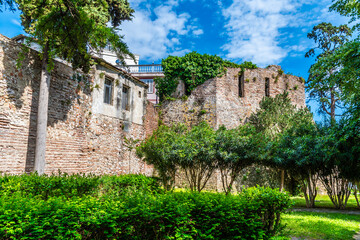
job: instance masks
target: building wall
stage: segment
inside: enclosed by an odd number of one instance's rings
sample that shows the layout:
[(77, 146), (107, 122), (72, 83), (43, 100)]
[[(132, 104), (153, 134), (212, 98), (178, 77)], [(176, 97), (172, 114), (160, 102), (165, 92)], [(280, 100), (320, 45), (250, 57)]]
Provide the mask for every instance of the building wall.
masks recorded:
[[(299, 77), (283, 74), (278, 70), (282, 69), (278, 66), (271, 66), (265, 69), (259, 69), (247, 70), (241, 75), (241, 69), (229, 68), (223, 76), (208, 80), (203, 84), (197, 87), (188, 97), (184, 95), (185, 90), (180, 91), (176, 91), (177, 100), (162, 102), (161, 111), (162, 119), (166, 125), (175, 122), (182, 122), (190, 126), (205, 120), (212, 126), (216, 128), (224, 124), (227, 128), (234, 128), (245, 122), (248, 117), (259, 108), (259, 104), (265, 95), (265, 79), (269, 77), (270, 87), (270, 96), (273, 97), (285, 91), (289, 92), (289, 97), (296, 106), (301, 107), (305, 107), (305, 88), (304, 84)], [(239, 97), (239, 84), (241, 77), (244, 82), (244, 97)]]
[[(136, 157), (134, 151), (130, 152), (124, 143), (124, 137), (131, 139), (144, 139), (146, 134), (150, 134), (153, 129), (146, 129), (145, 126), (157, 128), (145, 121), (152, 118), (157, 119), (157, 114), (155, 110), (146, 112), (151, 108), (146, 100), (146, 86), (102, 66), (92, 69), (88, 77), (78, 79), (71, 67), (62, 63), (56, 62), (51, 74), (49, 105), (49, 114), (47, 132), (46, 161), (45, 173), (61, 171), (71, 173), (119, 174), (128, 172), (137, 173), (152, 173), (152, 168), (146, 165)], [(34, 164), (36, 129), (36, 120), (41, 63), (37, 53), (33, 51), (27, 56), (20, 69), (16, 69), (16, 63), (21, 46), (0, 34), (0, 172), (11, 174), (17, 174), (32, 171)], [(133, 89), (131, 96), (131, 109), (124, 114), (116, 109), (105, 109), (101, 107), (103, 99), (103, 84), (101, 80), (101, 73), (115, 77), (119, 80), (119, 88), (125, 83)]]
[[(185, 89), (179, 84), (178, 88), (174, 94), (175, 100), (163, 102), (160, 109), (162, 122), (167, 125), (179, 122), (185, 123), (189, 127), (202, 121), (207, 121), (210, 125), (216, 129), (223, 124), (228, 128), (234, 128), (245, 122), (249, 116), (259, 108), (259, 104), (265, 95), (265, 79), (269, 78), (269, 93), (271, 97), (275, 97), (276, 95), (287, 91), (292, 102), (294, 104), (300, 108), (305, 106), (305, 88), (304, 84), (299, 77), (283, 74), (279, 66), (270, 66), (265, 69), (246, 70), (241, 74), (241, 69), (229, 68), (223, 76), (208, 80), (203, 84), (194, 89), (190, 96), (185, 96)], [(222, 191), (222, 185), (219, 171), (217, 169), (206, 186), (207, 189), (217, 190)], [(178, 172), (176, 180), (177, 186), (186, 186), (187, 182), (183, 172)], [(243, 80), (244, 92), (243, 98), (239, 96), (239, 83)]]
[[(248, 69), (241, 75), (240, 69), (228, 69), (226, 73), (221, 77), (217, 78), (217, 86), (216, 97), (217, 95), (216, 111), (217, 121), (216, 126), (224, 125), (229, 128), (234, 128), (246, 121), (249, 116), (259, 108), (259, 104), (265, 95), (265, 79), (268, 78), (270, 84), (269, 89), (270, 97), (273, 97), (286, 91), (289, 93), (289, 97), (292, 101), (292, 103), (299, 107), (306, 107), (305, 100), (305, 88), (304, 84), (299, 77), (282, 73), (280, 66), (273, 65), (263, 69)], [(244, 97), (239, 97), (239, 87), (240, 79), (242, 79), (244, 83)]]

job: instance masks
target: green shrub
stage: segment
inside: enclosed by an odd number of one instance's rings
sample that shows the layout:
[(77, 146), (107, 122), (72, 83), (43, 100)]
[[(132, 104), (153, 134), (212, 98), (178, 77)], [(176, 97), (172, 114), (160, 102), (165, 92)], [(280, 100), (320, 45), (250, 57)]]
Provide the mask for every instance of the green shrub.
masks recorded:
[(56, 197), (63, 196), (67, 198), (74, 197), (74, 196), (81, 197), (87, 195), (95, 195), (101, 192), (112, 193), (121, 193), (128, 189), (146, 191), (156, 193), (163, 191), (160, 186), (158, 179), (135, 174), (115, 176), (105, 175), (101, 177), (93, 175), (83, 175), (77, 174), (71, 175), (64, 173), (54, 174), (49, 176), (45, 175), (40, 176), (36, 174), (10, 175), (12, 176), (5, 175), (0, 177), (0, 196), (11, 195), (17, 193), (24, 194), (22, 195), (36, 196), (46, 200), (50, 197)]
[(159, 193), (164, 192), (160, 185), (159, 179), (152, 177), (148, 177), (144, 175), (136, 174), (126, 174), (128, 175), (113, 176), (109, 175), (105, 175), (100, 178), (101, 190), (107, 193), (120, 193), (128, 189), (144, 191), (154, 193)]
[(5, 175), (0, 177), (0, 195), (10, 195), (16, 192), (19, 192), (23, 194), (34, 196), (39, 196), (44, 199), (53, 196), (63, 196), (67, 197), (88, 195), (93, 193), (97, 189), (99, 177), (92, 175), (84, 175), (77, 174), (71, 175), (64, 173), (60, 173), (57, 175), (53, 174), (48, 176), (49, 175), (44, 175), (40, 176), (36, 173), (19, 175)]
[[(279, 216), (290, 204), (289, 198), (286, 194), (267, 188), (253, 188), (245, 190), (239, 195), (228, 195), (216, 193), (172, 192), (164, 193), (159, 186), (158, 180), (139, 175), (105, 176), (100, 177), (80, 175), (43, 176), (33, 175), (5, 176), (0, 177), (1, 194), (0, 209), (0, 239), (139, 239), (144, 240), (151, 239), (268, 239), (279, 231)], [(78, 189), (71, 194), (65, 193), (71, 188)], [(40, 186), (31, 186), (31, 184), (40, 184)], [(82, 192), (80, 186), (85, 188)]]
[(286, 211), (292, 205), (292, 201), (290, 199), (289, 195), (281, 192), (277, 189), (266, 188), (262, 187), (251, 187), (253, 188), (248, 188), (243, 191), (240, 196), (250, 202), (257, 202), (260, 206), (258, 210), (258, 213), (261, 217), (263, 225), (263, 229), (268, 236), (272, 236), (281, 229), (280, 220), (280, 215)]

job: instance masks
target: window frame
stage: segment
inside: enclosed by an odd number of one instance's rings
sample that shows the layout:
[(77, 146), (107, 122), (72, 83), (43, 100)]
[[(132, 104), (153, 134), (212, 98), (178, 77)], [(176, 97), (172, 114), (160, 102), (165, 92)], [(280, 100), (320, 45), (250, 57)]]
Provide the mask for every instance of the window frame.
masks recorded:
[[(105, 75), (104, 84), (104, 95), (103, 102), (106, 104), (113, 105), (114, 89), (114, 79), (110, 77), (106, 76)], [(105, 101), (107, 100), (107, 88), (110, 88), (109, 94), (110, 94), (109, 98), (109, 102)], [(106, 83), (107, 80), (110, 81), (111, 84), (110, 85)]]
[[(155, 93), (154, 88), (154, 79), (142, 79), (142, 81), (148, 85), (147, 92), (149, 94), (153, 94)], [(151, 81), (151, 84), (148, 83)], [(148, 90), (152, 89), (151, 90), (151, 91)]]
[[(130, 87), (124, 84), (123, 84), (122, 88), (121, 92), (122, 90), (121, 105), (122, 110), (124, 110), (129, 111), (130, 109)], [(127, 89), (126, 93), (127, 95), (127, 99), (124, 99), (124, 92), (125, 94), (124, 90)]]

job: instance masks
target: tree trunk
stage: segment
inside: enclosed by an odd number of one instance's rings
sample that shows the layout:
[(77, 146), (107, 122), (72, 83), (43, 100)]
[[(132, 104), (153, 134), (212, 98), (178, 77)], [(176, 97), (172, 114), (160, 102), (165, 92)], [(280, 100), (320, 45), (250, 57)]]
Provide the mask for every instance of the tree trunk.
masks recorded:
[(46, 45), (43, 51), (43, 55), (41, 75), (40, 87), (38, 103), (37, 124), (36, 140), (35, 155), (34, 172), (35, 170), (39, 175), (44, 174), (45, 166), (46, 139), (47, 126), (48, 112), (49, 90), (50, 86), (50, 82), (51, 76), (47, 68), (48, 62), (48, 46)]
[(280, 189), (281, 193), (284, 189), (284, 185), (285, 171), (283, 170), (281, 170), (281, 176)]
[(330, 105), (331, 120), (332, 124), (335, 123), (335, 108), (336, 104), (335, 106), (336, 101), (335, 98), (334, 87), (333, 87), (330, 89), (331, 93), (331, 104), (330, 102), (331, 106)]

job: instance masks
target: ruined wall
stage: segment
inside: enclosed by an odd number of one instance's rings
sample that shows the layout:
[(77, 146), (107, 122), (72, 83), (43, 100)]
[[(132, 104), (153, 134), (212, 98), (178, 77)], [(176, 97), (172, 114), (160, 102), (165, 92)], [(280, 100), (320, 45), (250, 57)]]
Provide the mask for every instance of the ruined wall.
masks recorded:
[[(74, 78), (74, 72), (72, 68), (62, 63), (56, 62), (55, 67), (51, 74), (49, 105), (49, 114), (47, 134), (46, 159), (45, 173), (61, 171), (71, 173), (121, 174), (130, 172), (135, 173), (146, 173), (150, 174), (152, 170), (151, 166), (147, 166), (136, 157), (134, 151), (129, 151), (124, 142), (124, 136), (131, 139), (144, 139), (146, 133), (150, 134), (154, 127), (153, 125), (144, 123), (144, 119), (157, 118), (156, 111), (147, 111), (148, 107), (145, 93), (147, 88), (136, 83), (126, 82), (133, 90), (132, 102), (134, 107), (122, 116), (114, 116), (107, 111), (103, 112), (94, 112), (92, 107), (95, 101), (103, 101), (101, 96), (94, 97), (95, 93), (94, 83), (99, 79), (99, 73), (107, 70), (109, 75), (115, 73), (104, 68), (98, 69), (94, 68), (89, 77), (79, 81)], [(37, 55), (34, 51), (29, 54), (20, 69), (16, 69), (16, 62), (21, 46), (0, 34), (0, 172), (12, 174), (17, 174), (32, 171), (34, 164), (36, 129), (36, 119), (41, 62)], [(121, 82), (125, 78), (119, 74), (115, 74)], [(103, 92), (103, 87), (100, 82), (99, 91)]]
[[(214, 128), (224, 125), (228, 128), (234, 128), (245, 122), (249, 116), (259, 108), (259, 103), (265, 96), (265, 82), (267, 77), (269, 80), (269, 95), (273, 97), (286, 91), (289, 93), (289, 97), (296, 106), (301, 107), (305, 107), (305, 87), (303, 81), (298, 77), (284, 74), (279, 66), (270, 66), (265, 69), (261, 69), (246, 70), (242, 74), (241, 69), (229, 68), (223, 76), (208, 80), (203, 84), (199, 86), (187, 97), (182, 96), (177, 92), (178, 99), (164, 102), (161, 108), (162, 113), (161, 118), (165, 124), (169, 125), (175, 122), (181, 122), (191, 126), (205, 120)], [(207, 189), (218, 190), (223, 190), (218, 170), (209, 181), (207, 185)], [(183, 173), (179, 172), (176, 181), (177, 186), (186, 186), (187, 182)], [(243, 96), (239, 96), (239, 85), (243, 80)]]
[[(216, 128), (223, 124), (228, 128), (234, 128), (245, 122), (248, 117), (259, 108), (259, 104), (265, 95), (265, 79), (269, 78), (269, 93), (272, 98), (285, 91), (289, 92), (289, 97), (296, 106), (301, 107), (305, 107), (305, 85), (299, 77), (284, 74), (279, 66), (272, 65), (265, 69), (248, 69), (241, 73), (241, 69), (235, 68), (228, 68), (226, 72), (223, 76), (208, 80), (193, 91), (190, 96), (181, 96), (177, 92), (177, 99), (169, 100), (164, 102), (161, 107), (161, 115), (162, 119), (165, 124), (170, 124), (174, 122), (182, 122), (190, 126), (205, 120), (212, 126)], [(244, 96), (239, 97), (239, 85), (243, 80)]]
[[(228, 128), (234, 128), (246, 121), (249, 116), (259, 108), (259, 104), (265, 95), (265, 81), (267, 77), (269, 80), (269, 89), (270, 97), (273, 97), (286, 91), (289, 93), (289, 98), (293, 101), (291, 102), (300, 108), (305, 106), (305, 88), (304, 84), (300, 78), (295, 76), (284, 74), (280, 66), (272, 65), (265, 69), (246, 69), (244, 73), (241, 75), (240, 69), (228, 69), (225, 75), (215, 79), (217, 80), (216, 97), (217, 95), (216, 110), (217, 122), (216, 126), (224, 125)], [(240, 98), (239, 91), (239, 86), (241, 79), (243, 82), (243, 91), (244, 95)]]
[(167, 125), (180, 122), (185, 124), (189, 126), (195, 125), (202, 121), (208, 122), (211, 126), (216, 127), (216, 79), (210, 79), (203, 84), (197, 87), (192, 93), (189, 97), (184, 95), (179, 99), (175, 99), (166, 101), (162, 104), (160, 108), (161, 114), (161, 120)]

